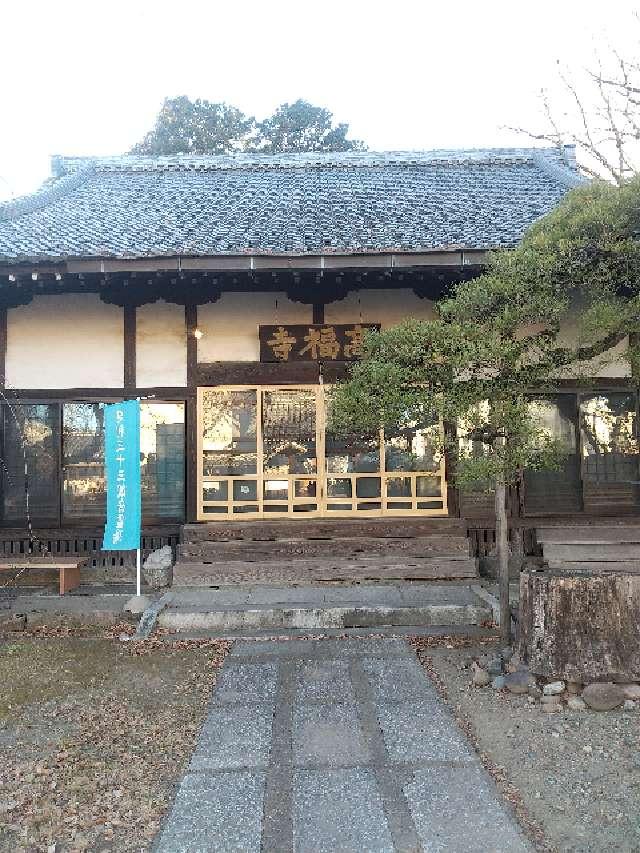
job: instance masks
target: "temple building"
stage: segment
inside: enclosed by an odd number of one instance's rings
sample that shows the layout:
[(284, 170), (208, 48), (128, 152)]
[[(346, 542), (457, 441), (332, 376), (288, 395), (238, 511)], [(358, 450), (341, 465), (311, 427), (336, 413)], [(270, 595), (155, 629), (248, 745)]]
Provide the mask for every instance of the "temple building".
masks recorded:
[[(117, 558), (100, 554), (99, 542), (105, 509), (102, 417), (105, 402), (134, 397), (141, 398), (142, 497), (145, 549), (176, 541), (183, 523), (373, 518), (402, 519), (453, 517), (465, 520), (478, 549), (493, 527), (490, 497), (458, 494), (448, 481), (448, 463), (438, 448), (438, 425), (411, 435), (386, 433), (350, 443), (327, 429), (325, 391), (360, 354), (364, 329), (389, 327), (406, 317), (428, 318), (451, 284), (480, 274), (489, 249), (515, 246), (526, 230), (580, 181), (573, 151), (537, 148), (431, 152), (91, 158), (53, 157), (51, 178), (35, 194), (0, 205), (0, 312), (1, 450), (0, 537), (5, 553), (23, 549), (28, 516), (40, 541), (54, 552), (87, 553), (98, 566)], [(587, 388), (568, 378), (549, 396), (532, 401), (551, 433), (564, 439), (570, 451), (562, 472), (525, 472), (521, 486), (511, 494), (511, 516), (534, 528), (536, 516), (633, 512), (637, 509), (636, 398), (624, 361), (613, 358)]]

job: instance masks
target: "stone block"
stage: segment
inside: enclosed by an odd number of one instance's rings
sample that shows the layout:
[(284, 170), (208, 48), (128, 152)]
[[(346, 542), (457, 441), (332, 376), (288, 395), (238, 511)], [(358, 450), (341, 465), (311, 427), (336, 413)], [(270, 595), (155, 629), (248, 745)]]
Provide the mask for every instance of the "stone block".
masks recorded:
[(619, 685), (611, 682), (605, 683), (595, 683), (587, 685), (582, 692), (581, 697), (592, 710), (601, 711), (605, 711), (612, 710), (622, 705), (625, 700), (625, 696), (623, 688)]
[(325, 771), (311, 770), (299, 770), (294, 773), (293, 832), (294, 850), (298, 853), (362, 853), (369, 850), (378, 853), (394, 853), (394, 848), (373, 771), (364, 768)]
[(494, 784), (482, 769), (474, 766), (452, 767), (440, 767), (421, 768), (414, 772), (412, 782), (404, 787), (404, 791), (424, 850), (445, 853), (470, 853), (475, 850), (487, 853), (528, 853), (530, 848), (524, 839), (514, 819), (501, 804)]
[(147, 584), (152, 588), (157, 589), (171, 586), (173, 578), (173, 553), (172, 549), (168, 544), (151, 552), (144, 562), (142, 569), (143, 576)]
[(340, 704), (320, 704), (298, 705), (294, 708), (293, 721), (293, 744), (294, 762), (296, 766), (357, 764), (370, 762), (372, 758), (366, 745), (360, 725), (357, 706), (353, 704), (342, 703)]
[(213, 696), (213, 704), (224, 704), (234, 702), (250, 703), (273, 702), (275, 695), (277, 680), (277, 666), (271, 663), (249, 664), (232, 664), (227, 662), (218, 676)]
[(245, 708), (234, 705), (212, 707), (207, 716), (189, 766), (190, 771), (219, 770), (247, 768), (264, 768), (268, 764), (271, 741), (274, 707), (270, 704), (254, 705)]
[(335, 660), (330, 661), (320, 660), (318, 661), (299, 661), (296, 667), (296, 696), (297, 702), (302, 703), (309, 701), (322, 701), (353, 702), (355, 698), (353, 687), (349, 674), (349, 661)]
[(180, 851), (197, 851), (201, 853), (238, 853), (260, 853), (261, 843), (261, 824), (265, 781), (263, 773), (229, 772), (213, 775), (199, 773), (187, 775), (181, 783), (173, 806), (156, 848), (156, 853), (176, 853)]
[(378, 719), (382, 729), (384, 739), (391, 761), (400, 763), (407, 762), (411, 763), (429, 761), (478, 762), (478, 757), (470, 746), (451, 715), (444, 707), (433, 702), (412, 700), (405, 702), (376, 702)]
[(368, 658), (363, 661), (363, 667), (376, 700), (386, 701), (415, 699), (438, 700), (438, 695), (434, 686), (417, 661), (399, 661), (391, 659)]

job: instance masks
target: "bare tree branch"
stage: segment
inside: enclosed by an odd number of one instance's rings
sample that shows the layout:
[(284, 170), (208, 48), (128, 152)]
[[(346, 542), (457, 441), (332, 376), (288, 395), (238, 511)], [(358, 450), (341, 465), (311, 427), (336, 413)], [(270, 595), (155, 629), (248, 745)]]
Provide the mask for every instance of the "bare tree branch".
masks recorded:
[[(575, 144), (580, 155), (580, 168), (585, 175), (595, 178), (605, 178), (620, 185), (640, 170), (640, 62), (623, 57), (616, 49), (611, 49), (605, 61), (598, 60), (597, 67), (586, 69), (582, 79), (578, 80), (566, 69), (559, 67), (558, 76), (561, 87), (560, 93), (554, 97), (546, 90), (541, 91), (540, 98), (546, 129), (536, 132), (520, 127), (508, 128), (539, 142), (544, 142), (561, 149), (568, 144)], [(634, 24), (640, 29), (640, 15), (634, 15)], [(562, 96), (568, 103), (568, 108), (562, 107)]]

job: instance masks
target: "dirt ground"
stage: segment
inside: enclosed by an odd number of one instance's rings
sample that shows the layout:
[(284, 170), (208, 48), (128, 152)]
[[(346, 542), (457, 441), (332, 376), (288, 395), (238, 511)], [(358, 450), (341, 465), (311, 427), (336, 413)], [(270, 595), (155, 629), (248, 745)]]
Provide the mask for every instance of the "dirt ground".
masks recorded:
[(225, 642), (123, 643), (117, 639), (118, 629), (98, 633), (94, 630), (58, 631), (56, 636), (15, 634), (0, 639), (0, 851), (66, 853), (85, 851), (148, 851), (173, 796), (174, 788), (191, 753), (217, 672), (227, 650)]
[(487, 645), (450, 648), (422, 643), (418, 643), (419, 654), (428, 672), (433, 674), (454, 710), (474, 739), (483, 758), (540, 850), (551, 850), (563, 853), (638, 853), (640, 849), (640, 710), (603, 713), (588, 711), (545, 713), (526, 696), (516, 696), (487, 687), (477, 688), (471, 685), (470, 663)]

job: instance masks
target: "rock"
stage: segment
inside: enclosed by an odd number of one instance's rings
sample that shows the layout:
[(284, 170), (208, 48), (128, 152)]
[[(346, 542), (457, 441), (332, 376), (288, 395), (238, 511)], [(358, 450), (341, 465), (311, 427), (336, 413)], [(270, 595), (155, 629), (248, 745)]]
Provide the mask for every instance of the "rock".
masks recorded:
[(542, 694), (540, 702), (544, 705), (560, 705), (560, 697), (558, 694), (546, 695)]
[(580, 697), (575, 695), (571, 695), (567, 701), (567, 706), (569, 710), (578, 711), (586, 710), (588, 706), (584, 700)]
[(571, 681), (567, 681), (566, 686), (568, 693), (572, 695), (577, 695), (581, 692), (582, 686), (579, 682)]
[(554, 713), (558, 712), (562, 710), (562, 706), (560, 702), (553, 703), (549, 703), (541, 705), (541, 710), (546, 713)]
[(582, 692), (582, 698), (591, 709), (598, 711), (606, 711), (614, 709), (622, 705), (625, 698), (624, 692), (620, 685), (612, 682), (606, 682), (602, 683), (593, 683), (586, 686)]
[(636, 702), (632, 700), (626, 699), (623, 704), (623, 710), (629, 711), (633, 711), (637, 708), (637, 704)]
[(486, 686), (490, 683), (491, 679), (489, 673), (484, 669), (479, 666), (475, 668), (473, 676), (473, 684), (477, 687), (482, 687)]
[(489, 663), (486, 669), (489, 674), (494, 677), (502, 674), (503, 670), (503, 660), (499, 657), (494, 657)]
[(137, 615), (141, 614), (151, 605), (151, 600), (148, 596), (142, 595), (139, 596), (135, 595), (128, 600), (123, 609), (127, 612)]
[(10, 615), (0, 617), (0, 632), (7, 631), (13, 632), (26, 630), (27, 624), (27, 618), (26, 614), (12, 614)]
[(542, 695), (542, 691), (537, 684), (534, 683), (529, 686), (528, 691), (529, 696), (535, 701), (541, 699)]
[(511, 656), (506, 664), (506, 670), (509, 672), (514, 672), (520, 667), (521, 663), (521, 659), (519, 654), (516, 650)]
[(513, 673), (508, 673), (505, 677), (505, 685), (510, 692), (516, 694), (524, 694), (528, 693), (530, 686), (535, 683), (535, 680), (531, 674), (525, 670), (519, 670)]
[(555, 681), (547, 683), (543, 687), (543, 696), (552, 696), (559, 695), (563, 693), (565, 689), (565, 681)]
[(491, 683), (491, 688), (498, 690), (504, 689), (505, 685), (505, 677), (501, 675), (494, 677)]
[(624, 695), (625, 699), (630, 700), (636, 701), (640, 700), (640, 685), (633, 683), (627, 683), (618, 685), (622, 688)]
[(167, 545), (151, 552), (144, 562), (142, 570), (143, 577), (148, 585), (154, 589), (158, 589), (172, 585), (173, 573), (173, 554), (171, 546)]

